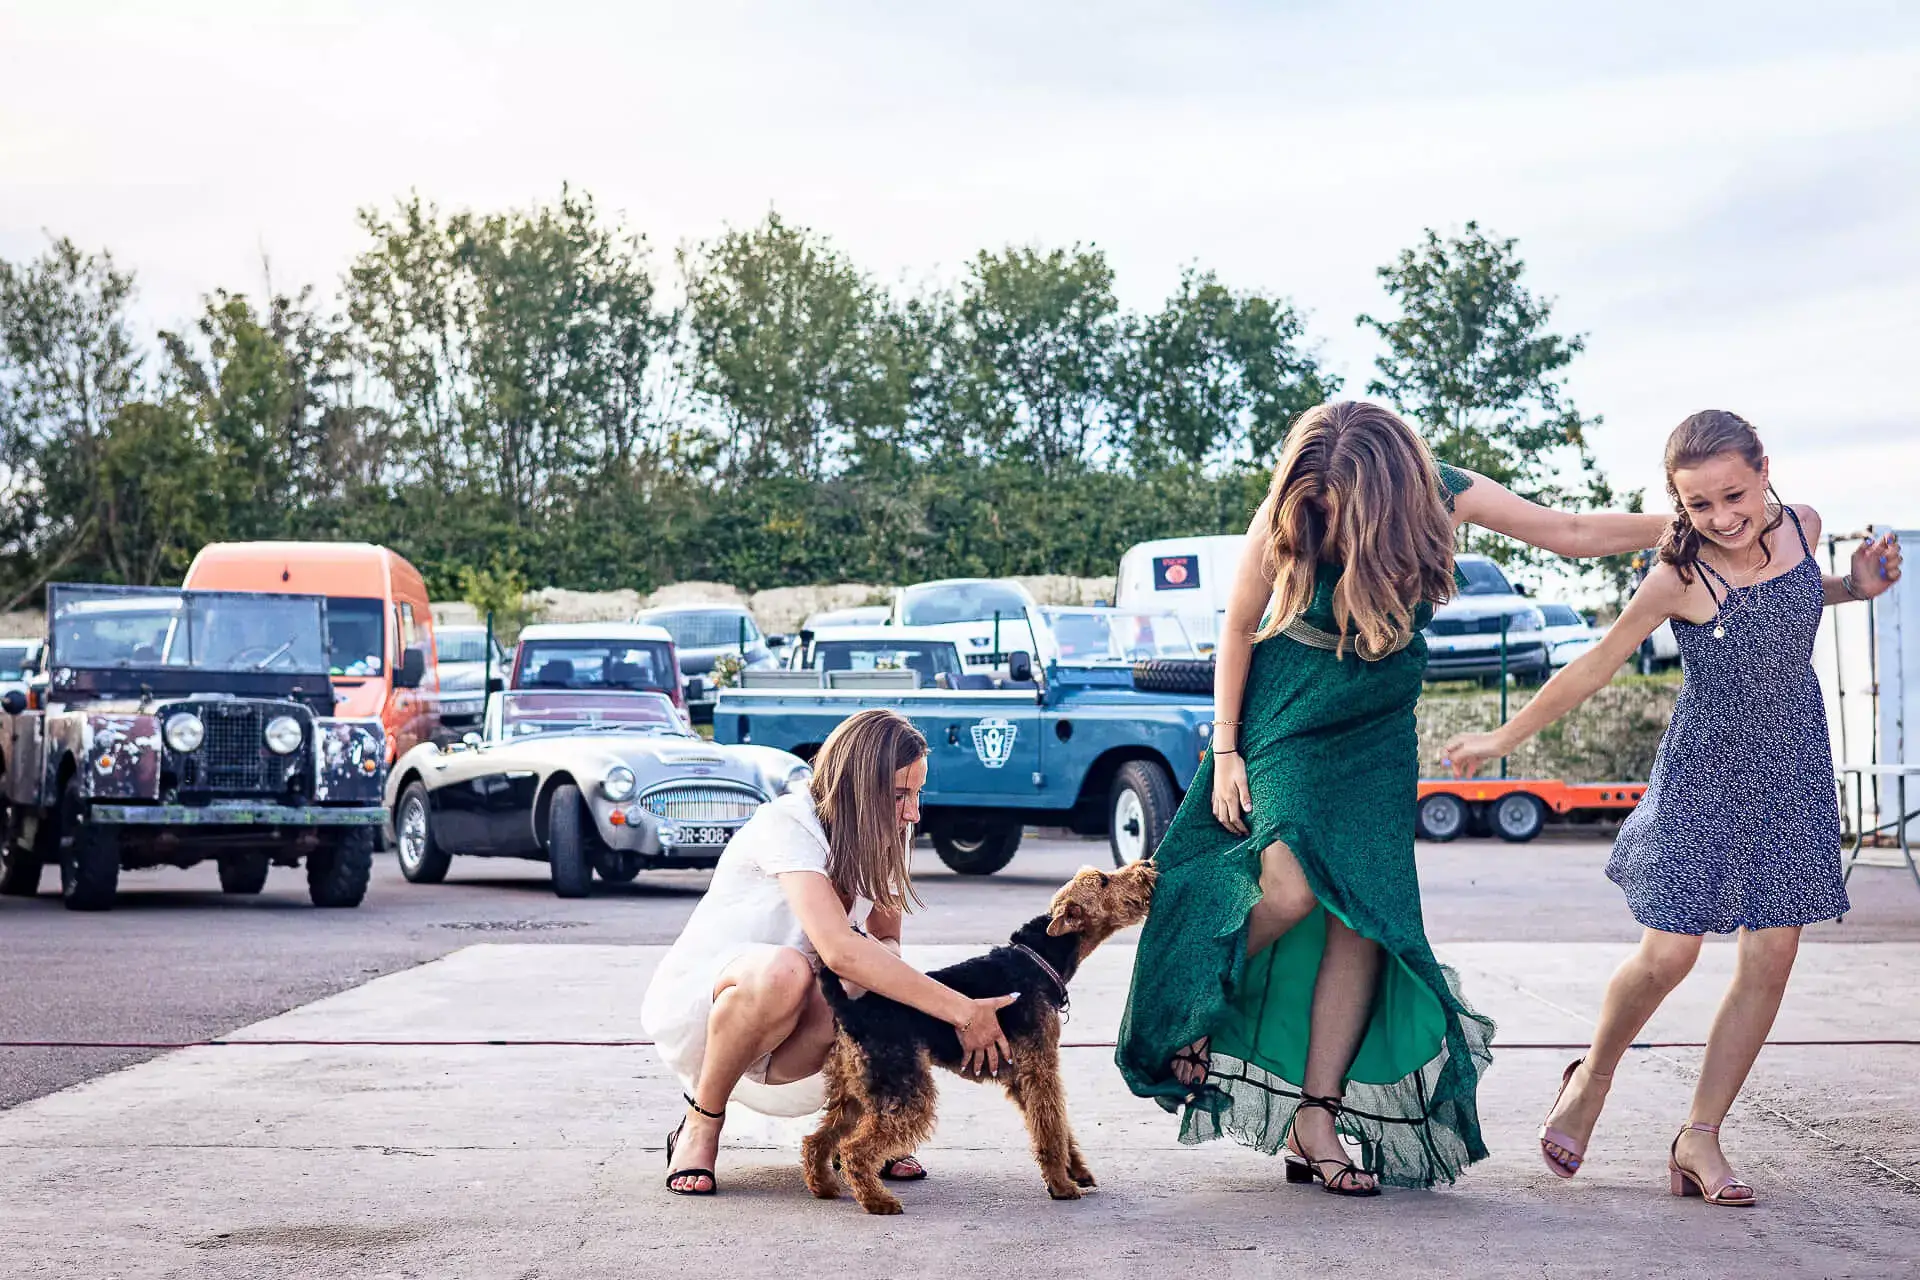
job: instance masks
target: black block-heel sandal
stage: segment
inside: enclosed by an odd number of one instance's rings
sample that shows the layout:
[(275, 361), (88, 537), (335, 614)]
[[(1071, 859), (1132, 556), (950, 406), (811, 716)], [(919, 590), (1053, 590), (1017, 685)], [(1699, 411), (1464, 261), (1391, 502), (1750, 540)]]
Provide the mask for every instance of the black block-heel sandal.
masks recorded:
[[(1346, 1159), (1334, 1157), (1311, 1159), (1292, 1148), (1292, 1134), (1284, 1160), (1285, 1179), (1288, 1183), (1303, 1184), (1319, 1182), (1326, 1193), (1349, 1197), (1372, 1197), (1380, 1194), (1377, 1177), (1371, 1185), (1358, 1185), (1355, 1179), (1373, 1176)], [(1303, 1094), (1297, 1110), (1312, 1108), (1324, 1110), (1337, 1119), (1345, 1109), (1338, 1097), (1320, 1097)], [(1334, 1166), (1330, 1176), (1324, 1166)]]
[[(666, 1159), (669, 1169), (666, 1184), (670, 1192), (678, 1195), (699, 1196), (711, 1196), (717, 1193), (717, 1179), (712, 1169), (673, 1169), (673, 1158), (677, 1142), (683, 1134), (687, 1119), (683, 1116), (679, 1126), (668, 1135), (666, 1146)], [(706, 1117), (717, 1120), (724, 1120), (724, 1111), (718, 1112), (708, 1110), (702, 1107), (689, 1095), (683, 1094), (684, 1099), (692, 1110)], [(674, 1186), (675, 1182), (684, 1179), (696, 1179), (703, 1176), (708, 1179), (710, 1185), (706, 1189)]]

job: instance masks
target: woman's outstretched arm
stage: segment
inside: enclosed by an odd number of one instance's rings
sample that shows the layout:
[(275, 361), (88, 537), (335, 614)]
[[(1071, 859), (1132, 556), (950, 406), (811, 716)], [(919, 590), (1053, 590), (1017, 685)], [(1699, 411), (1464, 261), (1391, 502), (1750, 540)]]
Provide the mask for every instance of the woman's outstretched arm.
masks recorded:
[(1483, 762), (1512, 754), (1522, 743), (1581, 703), (1606, 684), (1660, 623), (1680, 610), (1688, 590), (1671, 566), (1661, 564), (1653, 570), (1599, 643), (1554, 675), (1533, 699), (1511, 721), (1492, 732), (1457, 734), (1446, 743), (1444, 764), (1449, 765), (1457, 778), (1471, 776)]
[(1657, 545), (1670, 520), (1663, 515), (1622, 512), (1567, 512), (1530, 502), (1482, 475), (1468, 471), (1473, 483), (1454, 497), (1455, 526), (1470, 522), (1568, 558), (1586, 558), (1645, 550)]
[(1266, 539), (1272, 503), (1271, 495), (1252, 517), (1217, 638), (1215, 677), (1214, 772), (1212, 808), (1218, 822), (1241, 836), (1247, 834), (1246, 815), (1251, 812), (1251, 801), (1244, 761), (1238, 753), (1245, 689), (1252, 658), (1252, 638), (1272, 600), (1274, 584), (1266, 565)]
[(967, 1069), (994, 1073), (1010, 1050), (995, 1011), (1011, 1003), (1018, 993), (980, 999), (969, 998), (907, 964), (893, 947), (857, 931), (847, 919), (846, 910), (827, 875), (814, 871), (792, 871), (778, 875), (785, 896), (822, 962), (845, 980), (952, 1024), (959, 1035)]

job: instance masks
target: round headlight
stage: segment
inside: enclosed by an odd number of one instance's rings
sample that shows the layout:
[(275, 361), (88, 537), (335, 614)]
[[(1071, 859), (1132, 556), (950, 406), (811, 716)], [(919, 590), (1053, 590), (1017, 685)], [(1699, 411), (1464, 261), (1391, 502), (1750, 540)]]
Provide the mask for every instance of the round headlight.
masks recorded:
[(204, 724), (196, 714), (189, 712), (182, 712), (169, 717), (164, 726), (164, 735), (167, 745), (178, 754), (189, 754), (198, 748), (204, 737)]
[(813, 770), (806, 763), (795, 767), (786, 775), (779, 788), (779, 794), (793, 793), (807, 786), (813, 776)]
[(602, 782), (602, 791), (608, 799), (615, 802), (624, 801), (632, 795), (637, 784), (633, 771), (624, 765), (616, 765), (607, 772)]
[(264, 731), (264, 739), (269, 749), (276, 754), (287, 755), (297, 750), (301, 744), (303, 736), (301, 725), (295, 718), (282, 715), (270, 720)]

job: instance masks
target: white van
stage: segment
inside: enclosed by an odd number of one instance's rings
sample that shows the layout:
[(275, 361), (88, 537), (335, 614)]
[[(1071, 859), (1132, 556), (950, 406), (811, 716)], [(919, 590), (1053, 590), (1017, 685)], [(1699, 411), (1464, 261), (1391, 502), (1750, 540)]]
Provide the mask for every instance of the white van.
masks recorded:
[(1212, 651), (1245, 542), (1244, 534), (1159, 539), (1136, 544), (1122, 555), (1117, 578), (1115, 604), (1119, 609), (1147, 613), (1176, 612), (1195, 645), (1204, 652)]

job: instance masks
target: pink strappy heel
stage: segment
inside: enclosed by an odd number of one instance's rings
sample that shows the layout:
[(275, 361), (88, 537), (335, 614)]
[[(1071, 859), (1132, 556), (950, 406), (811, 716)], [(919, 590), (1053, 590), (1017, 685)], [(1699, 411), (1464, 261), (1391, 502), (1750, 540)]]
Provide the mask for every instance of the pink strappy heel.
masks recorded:
[[(1542, 1158), (1551, 1172), (1563, 1179), (1571, 1179), (1578, 1171), (1584, 1159), (1584, 1145), (1543, 1123), (1539, 1130), (1538, 1136)], [(1564, 1071), (1560, 1089), (1556, 1094), (1553, 1107), (1557, 1106), (1576, 1071), (1585, 1062), (1583, 1058), (1572, 1061)], [(1590, 1079), (1611, 1080), (1611, 1075), (1603, 1075), (1589, 1071)], [(1549, 1144), (1567, 1153), (1565, 1158), (1557, 1157), (1549, 1148)]]
[[(1688, 1122), (1677, 1135), (1670, 1149), (1669, 1176), (1671, 1194), (1677, 1197), (1697, 1196), (1709, 1204), (1721, 1207), (1749, 1207), (1757, 1203), (1757, 1197), (1752, 1187), (1736, 1178), (1727, 1177), (1709, 1189), (1699, 1175), (1679, 1165), (1677, 1159), (1678, 1140), (1690, 1129), (1714, 1135), (1720, 1133), (1720, 1126)], [(1741, 1195), (1731, 1194), (1736, 1191), (1745, 1193)]]

